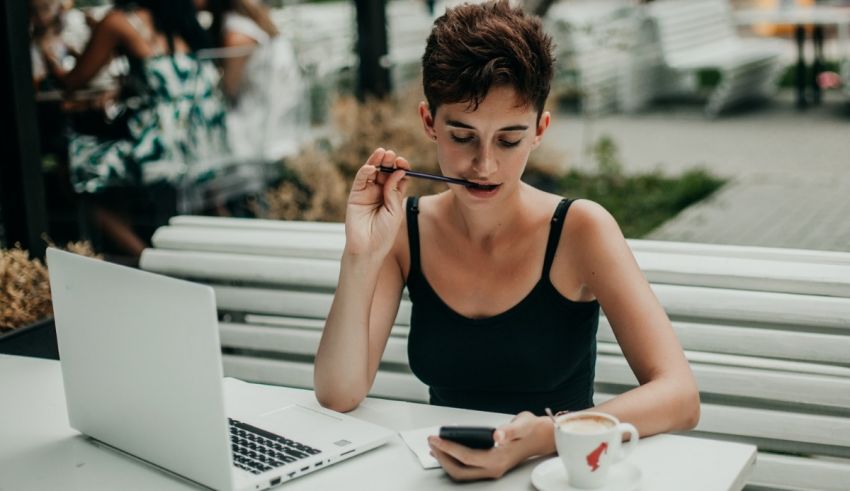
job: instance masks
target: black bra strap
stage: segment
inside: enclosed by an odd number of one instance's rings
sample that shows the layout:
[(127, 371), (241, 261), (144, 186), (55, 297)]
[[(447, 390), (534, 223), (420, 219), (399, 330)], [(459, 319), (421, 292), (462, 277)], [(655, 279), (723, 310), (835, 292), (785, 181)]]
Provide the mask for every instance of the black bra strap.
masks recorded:
[(550, 230), (545, 254), (543, 270), (543, 277), (548, 278), (549, 274), (558, 245), (562, 230), (564, 221), (568, 210), (572, 202), (570, 199), (562, 199), (555, 210), (553, 217), (550, 223)]
[(412, 196), (407, 198), (407, 207), (406, 211), (408, 238), (410, 255), (410, 272), (416, 271), (420, 271), (419, 250), (419, 241), (418, 218), (419, 211), (418, 204), (419, 196)]

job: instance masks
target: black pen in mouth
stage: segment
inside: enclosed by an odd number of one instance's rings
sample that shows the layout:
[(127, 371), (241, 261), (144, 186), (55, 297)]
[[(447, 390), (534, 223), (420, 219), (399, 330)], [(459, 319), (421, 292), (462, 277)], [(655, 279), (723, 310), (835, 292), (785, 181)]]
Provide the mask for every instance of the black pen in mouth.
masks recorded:
[[(497, 188), (501, 184), (484, 184), (478, 183), (464, 179), (436, 175), (404, 169), (401, 169), (409, 176), (454, 184), (461, 185), (474, 189), (489, 191)], [(388, 173), (392, 173), (400, 169), (383, 166), (377, 166), (380, 172)]]

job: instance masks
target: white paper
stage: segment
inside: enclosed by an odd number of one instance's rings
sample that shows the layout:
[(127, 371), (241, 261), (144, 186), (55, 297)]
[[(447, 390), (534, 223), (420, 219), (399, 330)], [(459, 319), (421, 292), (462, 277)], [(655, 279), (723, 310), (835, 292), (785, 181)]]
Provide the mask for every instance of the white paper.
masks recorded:
[(427, 439), (429, 435), (439, 435), (439, 426), (429, 427), (398, 432), (407, 446), (416, 456), (424, 469), (440, 468), (440, 465), (434, 457), (430, 453), (430, 449)]

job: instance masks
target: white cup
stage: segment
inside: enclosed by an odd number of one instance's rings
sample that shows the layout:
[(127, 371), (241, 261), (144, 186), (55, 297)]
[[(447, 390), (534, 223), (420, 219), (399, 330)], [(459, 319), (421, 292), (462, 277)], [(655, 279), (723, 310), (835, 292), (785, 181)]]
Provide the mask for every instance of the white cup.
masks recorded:
[[(566, 470), (569, 483), (573, 487), (589, 489), (605, 486), (612, 465), (625, 458), (637, 445), (639, 438), (636, 428), (628, 423), (622, 423), (615, 417), (606, 413), (584, 411), (557, 416), (554, 430), (557, 452)], [(624, 443), (623, 439), (626, 434), (630, 435), (630, 440)]]

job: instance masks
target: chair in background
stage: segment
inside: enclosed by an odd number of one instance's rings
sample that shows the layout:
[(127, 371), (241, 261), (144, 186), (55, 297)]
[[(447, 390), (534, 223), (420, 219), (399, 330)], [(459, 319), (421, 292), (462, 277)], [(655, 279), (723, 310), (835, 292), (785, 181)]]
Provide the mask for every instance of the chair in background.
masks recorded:
[(544, 25), (555, 41), (556, 73), (553, 83), (553, 94), (557, 96), (576, 93), (580, 100), (582, 112), (586, 115), (595, 115), (617, 111), (633, 112), (646, 106), (654, 96), (655, 79), (660, 62), (660, 56), (654, 33), (639, 8), (631, 2), (615, 0), (606, 1), (555, 3), (544, 18)]
[(686, 89), (694, 90), (697, 75), (706, 70), (716, 70), (719, 74), (719, 81), (708, 97), (705, 113), (712, 118), (729, 107), (748, 99), (769, 97), (775, 92), (781, 68), (780, 58), (785, 49), (782, 41), (765, 39), (749, 39), (739, 37), (735, 30), (727, 0), (658, 0), (646, 5), (647, 13), (656, 26), (661, 49), (663, 66), (662, 91), (666, 93), (681, 92), (683, 77), (687, 77)]

